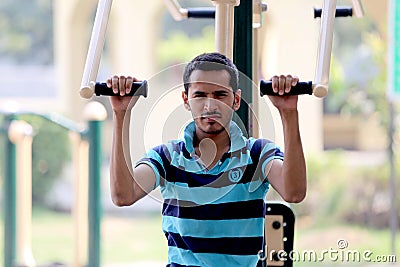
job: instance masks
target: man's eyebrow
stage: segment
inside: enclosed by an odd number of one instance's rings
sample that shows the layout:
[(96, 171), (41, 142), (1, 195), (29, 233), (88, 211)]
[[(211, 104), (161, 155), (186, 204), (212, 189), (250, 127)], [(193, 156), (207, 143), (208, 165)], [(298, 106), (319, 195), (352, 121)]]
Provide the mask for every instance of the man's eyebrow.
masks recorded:
[[(216, 90), (211, 92), (211, 94), (223, 94), (232, 93), (233, 91), (234, 90), (227, 88), (223, 88), (225, 89)], [(207, 92), (199, 90), (197, 90), (192, 93), (194, 95), (202, 95), (207, 94)]]
[(212, 92), (214, 93), (229, 93), (234, 91), (231, 89), (225, 88), (221, 90), (216, 90)]
[(198, 90), (197, 90), (192, 93), (194, 94), (206, 94), (206, 92)]

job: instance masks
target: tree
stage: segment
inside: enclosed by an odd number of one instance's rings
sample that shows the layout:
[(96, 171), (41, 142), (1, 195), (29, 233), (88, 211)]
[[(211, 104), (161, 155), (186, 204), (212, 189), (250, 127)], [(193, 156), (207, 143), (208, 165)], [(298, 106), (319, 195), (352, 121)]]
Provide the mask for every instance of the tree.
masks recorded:
[(45, 65), (53, 63), (53, 8), (51, 0), (33, 0), (29, 1), (17, 0), (2, 0), (0, 3), (0, 28), (2, 33), (0, 36), (0, 61), (11, 63), (24, 64), (40, 64)]
[(368, 117), (374, 114), (378, 115), (382, 126), (387, 128), (388, 124), (388, 104), (386, 94), (387, 64), (386, 60), (387, 54), (386, 43), (376, 26), (371, 20), (365, 18), (361, 20), (355, 20), (350, 23), (345, 21), (339, 21), (335, 22), (335, 40), (333, 52), (330, 85), (330, 96), (324, 99), (325, 103), (324, 108), (326, 113), (335, 113)]

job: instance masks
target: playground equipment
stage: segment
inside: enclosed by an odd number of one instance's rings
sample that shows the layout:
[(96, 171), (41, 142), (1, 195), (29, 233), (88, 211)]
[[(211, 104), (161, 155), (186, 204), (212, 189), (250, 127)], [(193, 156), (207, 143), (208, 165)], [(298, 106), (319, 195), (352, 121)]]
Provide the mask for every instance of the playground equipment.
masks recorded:
[(99, 0), (93, 28), (88, 52), (84, 70), (80, 92), (81, 97), (86, 98), (91, 98), (94, 92), (95, 83), (101, 58), (101, 54), (104, 44), (107, 25), (112, 3), (112, 0)]
[(30, 226), (32, 222), (31, 215), (32, 217), (32, 161), (32, 143), (33, 129), (28, 123), (18, 120), (13, 120), (9, 126), (8, 136), (10, 140), (16, 147), (16, 153), (18, 160), (16, 163), (16, 196), (17, 200), (16, 207), (16, 214), (17, 222), (16, 229), (18, 229), (17, 234), (17, 251), (19, 251), (17, 262), (24, 263), (25, 266), (35, 266), (35, 262), (30, 245), (31, 237), (31, 230)]
[[(21, 119), (21, 115), (32, 115), (42, 118), (58, 125), (69, 131), (71, 140), (75, 174), (74, 178), (74, 191), (75, 201), (72, 211), (74, 222), (74, 257), (71, 263), (72, 267), (93, 266), (100, 266), (99, 248), (100, 244), (100, 220), (101, 216), (100, 185), (101, 155), (101, 123), (106, 117), (106, 110), (99, 102), (91, 102), (85, 107), (84, 117), (88, 124), (84, 129), (77, 124), (62, 117), (32, 112), (3, 112), (4, 118), (2, 128), (6, 146), (4, 167), (5, 171), (4, 188), (5, 225), (4, 230), (4, 267), (21, 266), (36, 266), (31, 246), (31, 215), (32, 204), (31, 200), (32, 190), (32, 127)], [(88, 265), (84, 262), (88, 257)], [(88, 254), (84, 255), (87, 250)]]
[[(302, 94), (313, 94), (318, 97), (325, 97), (328, 93), (328, 86), (333, 33), (333, 29), (335, 13), (342, 13), (342, 10), (347, 11), (348, 16), (352, 14), (352, 8), (340, 8), (336, 12), (336, 1), (330, 1), (326, 0), (322, 9), (319, 9), (319, 17), (323, 12), (321, 26), (318, 58), (317, 62), (315, 82), (301, 82), (289, 93), (293, 95)], [(215, 30), (216, 50), (232, 58), (233, 28), (234, 21), (233, 18), (234, 10), (233, 8), (239, 4), (237, 1), (211, 1), (217, 6), (213, 14), (209, 8), (203, 9), (196, 9), (196, 13), (192, 12), (192, 9), (181, 8), (176, 0), (164, 0), (167, 6), (174, 19), (179, 20), (187, 18), (202, 18), (215, 16), (216, 32)], [(267, 81), (261, 81), (260, 86), (260, 92), (261, 96), (266, 95), (275, 95), (271, 86), (271, 82)], [(260, 13), (267, 10), (267, 5), (256, 1), (253, 4), (253, 9)], [(208, 16), (195, 16), (198, 14), (208, 14)], [(317, 9), (314, 14), (318, 14)]]
[[(181, 20), (189, 18), (215, 18), (215, 49), (233, 59), (239, 70), (242, 74), (255, 80), (258, 78), (257, 68), (257, 61), (253, 58), (258, 58), (256, 44), (252, 39), (257, 38), (257, 31), (262, 25), (262, 13), (267, 10), (267, 5), (259, 0), (248, 1), (228, 0), (211, 0), (216, 8), (182, 8), (177, 0), (164, 0), (167, 8), (176, 20)], [(359, 0), (353, 0), (353, 7), (336, 7), (336, 0), (323, 0), (322, 9), (315, 9), (315, 17), (321, 17), (320, 36), (318, 46), (318, 54), (316, 64), (314, 81), (299, 82), (297, 86), (293, 88), (289, 94), (313, 94), (318, 97), (325, 97), (328, 93), (328, 89), (333, 33), (335, 16), (346, 16), (354, 14), (360, 18), (363, 14), (362, 6)], [(81, 85), (80, 94), (83, 98), (90, 98), (94, 95), (114, 95), (112, 91), (103, 84), (96, 83), (96, 79), (105, 37), (108, 20), (111, 9), (112, 0), (99, 0)], [(258, 132), (252, 120), (254, 120), (249, 111), (249, 105), (257, 113), (257, 101), (254, 101), (251, 88), (252, 84), (240, 81), (242, 90), (242, 101), (241, 106), (237, 113), (245, 125), (247, 132), (251, 135), (256, 136)], [(260, 96), (278, 94), (273, 89), (270, 81), (260, 80)], [(132, 88), (130, 95), (147, 95), (147, 82)]]
[(290, 207), (281, 203), (268, 202), (266, 204), (265, 227), (265, 234), (268, 238), (264, 250), (259, 253), (261, 266), (292, 266), (294, 260), (287, 256), (293, 249), (294, 226), (295, 222), (295, 217), (293, 212)]
[[(314, 9), (314, 18), (321, 17), (321, 23), (317, 62), (314, 82), (299, 82), (288, 95), (309, 94), (313, 94), (318, 97), (325, 97), (328, 93), (328, 89), (333, 33), (335, 17), (353, 16), (353, 12), (358, 17), (362, 17), (364, 13), (362, 6), (359, 0), (353, 0), (353, 7), (336, 7), (336, 1), (324, 0), (322, 9)], [(166, 6), (175, 20), (181, 20), (189, 18), (213, 18), (215, 15), (216, 23), (215, 39), (216, 41), (216, 50), (231, 57), (231, 53), (232, 43), (231, 36), (233, 32), (233, 7), (238, 5), (237, 1), (211, 1), (216, 5), (216, 9), (204, 8), (188, 9), (182, 8), (176, 0), (165, 0)], [(270, 81), (261, 80), (260, 85), (260, 95), (279, 95), (273, 92)], [(253, 18), (259, 18), (261, 13), (267, 10), (267, 5), (258, 1), (254, 1), (253, 9), (257, 12), (253, 13)]]

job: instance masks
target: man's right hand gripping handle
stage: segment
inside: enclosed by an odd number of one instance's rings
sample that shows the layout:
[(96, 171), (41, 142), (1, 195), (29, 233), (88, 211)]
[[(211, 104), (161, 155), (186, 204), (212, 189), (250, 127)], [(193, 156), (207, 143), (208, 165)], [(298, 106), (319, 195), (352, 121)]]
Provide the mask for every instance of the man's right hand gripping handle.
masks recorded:
[(124, 111), (132, 109), (135, 104), (137, 100), (141, 95), (147, 98), (147, 94), (148, 88), (147, 81), (140, 81), (133, 77), (129, 76), (119, 76), (115, 75), (107, 80), (106, 83), (97, 83), (95, 89), (96, 95), (106, 95), (111, 96), (110, 99), (111, 104), (114, 111)]

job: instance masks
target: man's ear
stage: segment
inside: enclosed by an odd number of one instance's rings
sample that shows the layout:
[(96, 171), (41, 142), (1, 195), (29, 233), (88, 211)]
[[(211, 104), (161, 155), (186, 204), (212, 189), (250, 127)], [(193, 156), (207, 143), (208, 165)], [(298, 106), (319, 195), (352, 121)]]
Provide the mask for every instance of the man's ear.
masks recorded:
[(240, 108), (241, 98), (241, 91), (239, 88), (234, 94), (234, 100), (233, 107), (234, 111), (236, 111)]
[(191, 110), (190, 107), (187, 94), (185, 91), (182, 91), (182, 98), (184, 103), (185, 109), (189, 111)]

